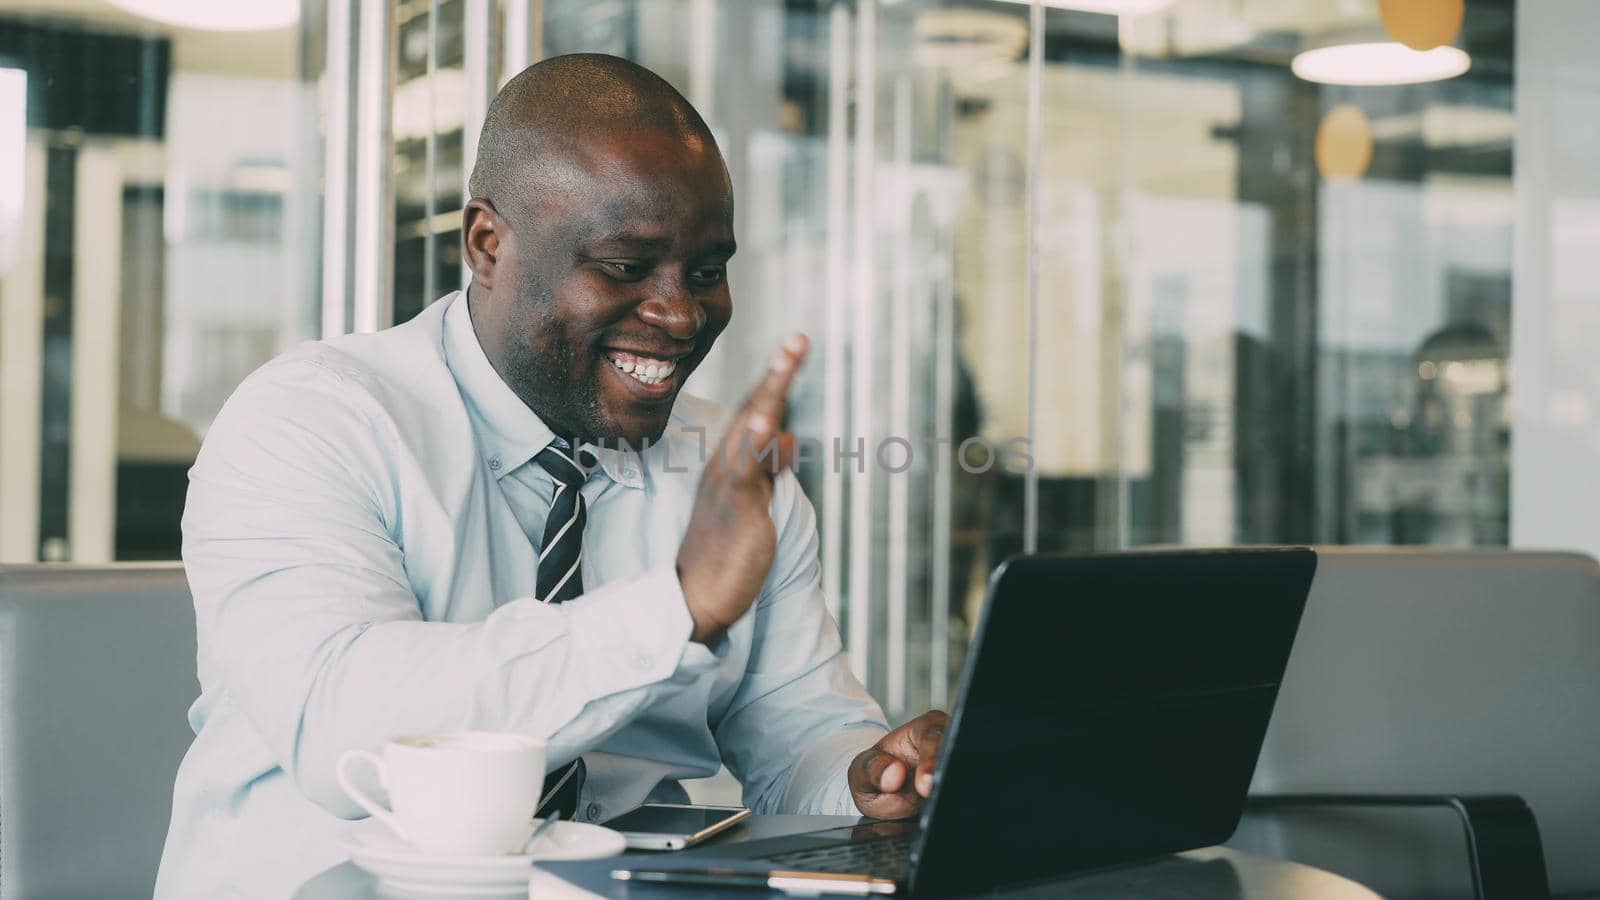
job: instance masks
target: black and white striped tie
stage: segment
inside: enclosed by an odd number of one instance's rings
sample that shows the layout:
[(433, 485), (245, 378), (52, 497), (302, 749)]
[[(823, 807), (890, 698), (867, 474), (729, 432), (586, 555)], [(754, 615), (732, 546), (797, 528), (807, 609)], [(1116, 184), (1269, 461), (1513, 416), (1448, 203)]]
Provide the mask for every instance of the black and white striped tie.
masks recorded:
[(553, 442), (534, 458), (556, 481), (555, 493), (546, 523), (537, 567), (535, 596), (545, 603), (560, 603), (580, 595), (583, 591), (580, 567), (583, 531), (586, 523), (585, 502), (580, 492), (595, 459), (586, 449), (577, 451), (585, 465), (580, 465), (561, 442)]
[[(583, 589), (580, 568), (583, 533), (586, 521), (586, 507), (580, 490), (596, 460), (590, 452), (580, 448), (578, 454), (583, 466), (571, 456), (564, 441), (554, 441), (534, 458), (555, 480), (556, 488), (545, 528), (537, 565), (535, 598), (547, 603), (560, 603), (582, 595)], [(548, 774), (538, 814), (572, 819), (576, 811), (577, 799), (586, 775), (586, 768), (581, 757), (567, 765)]]

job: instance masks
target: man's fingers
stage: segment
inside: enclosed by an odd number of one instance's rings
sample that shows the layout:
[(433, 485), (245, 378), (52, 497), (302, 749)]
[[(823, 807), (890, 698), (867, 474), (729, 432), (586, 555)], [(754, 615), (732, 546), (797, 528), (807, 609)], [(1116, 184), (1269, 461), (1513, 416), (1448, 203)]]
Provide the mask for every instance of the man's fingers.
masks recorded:
[(857, 762), (859, 774), (857, 792), (870, 794), (897, 793), (904, 788), (907, 778), (907, 766), (892, 755), (872, 748), (860, 755)]
[(944, 729), (940, 726), (930, 726), (919, 742), (919, 758), (915, 775), (915, 789), (922, 797), (927, 797), (931, 794), (933, 783), (933, 776), (941, 746)]
[(932, 710), (917, 719), (911, 736), (915, 744), (917, 757), (913, 783), (914, 788), (919, 795), (926, 797), (931, 794), (934, 774), (949, 716), (940, 710)]
[(880, 793), (891, 794), (900, 792), (905, 786), (906, 780), (906, 767), (899, 760), (891, 760), (883, 769), (876, 781), (876, 786)]
[(879, 819), (902, 819), (915, 815), (921, 806), (926, 795), (914, 787), (917, 757), (901, 752), (908, 748), (903, 744), (897, 747), (890, 743), (869, 748), (857, 756), (850, 769), (850, 783), (857, 807), (864, 814)]
[(793, 461), (793, 437), (782, 430), (783, 419), (787, 408), (787, 392), (797, 371), (807, 352), (808, 341), (804, 334), (794, 333), (774, 354), (769, 369), (741, 407), (724, 439), (724, 463), (735, 477), (748, 477), (760, 472), (776, 474)]
[(905, 766), (890, 754), (877, 752), (869, 756), (865, 766), (868, 784), (878, 793), (896, 793), (903, 787), (905, 776)]
[(879, 818), (905, 818), (915, 814), (932, 792), (938, 759), (950, 717), (942, 711), (932, 710), (884, 735), (877, 744), (857, 756), (850, 769), (850, 784), (858, 807), (864, 814)]
[(774, 353), (766, 373), (747, 398), (739, 414), (740, 424), (761, 447), (778, 434), (786, 408), (786, 396), (795, 374), (807, 354), (808, 340), (804, 334), (797, 332), (789, 337)]
[(756, 459), (759, 467), (762, 471), (774, 476), (793, 465), (796, 454), (796, 437), (788, 431), (782, 431), (764, 446), (756, 449)]

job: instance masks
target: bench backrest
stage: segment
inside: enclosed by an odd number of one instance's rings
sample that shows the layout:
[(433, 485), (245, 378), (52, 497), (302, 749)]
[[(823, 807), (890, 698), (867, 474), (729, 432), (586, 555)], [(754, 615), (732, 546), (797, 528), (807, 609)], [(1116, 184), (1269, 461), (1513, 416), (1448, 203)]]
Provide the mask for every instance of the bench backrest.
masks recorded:
[[(1587, 555), (1541, 552), (1320, 548), (1318, 569), (1253, 783), (1256, 792), (1427, 793), (1514, 793), (1525, 798), (1538, 819), (1553, 893), (1600, 892), (1600, 567)], [(1435, 849), (1402, 822), (1386, 841), (1417, 872), (1444, 866)], [(1454, 854), (1466, 859), (1460, 830), (1445, 812), (1441, 820)], [(1350, 833), (1380, 813), (1353, 813), (1341, 818)], [(1426, 883), (1392, 887), (1399, 894), (1430, 894)]]
[(198, 695), (193, 606), (180, 565), (0, 566), (0, 898), (150, 896), (169, 822), (174, 776), (192, 737), (185, 712)]

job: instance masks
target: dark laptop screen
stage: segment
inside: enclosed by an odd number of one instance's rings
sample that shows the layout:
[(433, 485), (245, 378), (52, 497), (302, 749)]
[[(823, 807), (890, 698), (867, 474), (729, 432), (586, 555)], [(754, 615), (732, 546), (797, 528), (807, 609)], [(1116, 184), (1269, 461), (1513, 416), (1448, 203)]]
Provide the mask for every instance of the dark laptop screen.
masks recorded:
[(1315, 553), (1305, 549), (1147, 552), (1099, 556), (1039, 556), (1014, 559), (997, 572), (965, 675), (934, 796), (924, 815), (925, 834), (913, 862), (913, 889), (916, 894), (954, 893), (1058, 875), (1223, 842), (1237, 823), (1315, 568)]

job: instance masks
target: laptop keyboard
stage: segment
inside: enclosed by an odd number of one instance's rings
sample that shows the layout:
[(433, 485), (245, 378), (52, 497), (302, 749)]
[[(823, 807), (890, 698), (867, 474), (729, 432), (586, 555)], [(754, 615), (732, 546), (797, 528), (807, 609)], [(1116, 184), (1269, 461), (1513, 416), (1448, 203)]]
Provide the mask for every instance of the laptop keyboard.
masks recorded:
[(861, 874), (884, 878), (899, 879), (905, 875), (914, 838), (909, 836), (873, 841), (844, 843), (832, 846), (794, 851), (762, 857), (764, 861), (772, 863), (778, 868), (794, 871)]

